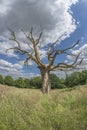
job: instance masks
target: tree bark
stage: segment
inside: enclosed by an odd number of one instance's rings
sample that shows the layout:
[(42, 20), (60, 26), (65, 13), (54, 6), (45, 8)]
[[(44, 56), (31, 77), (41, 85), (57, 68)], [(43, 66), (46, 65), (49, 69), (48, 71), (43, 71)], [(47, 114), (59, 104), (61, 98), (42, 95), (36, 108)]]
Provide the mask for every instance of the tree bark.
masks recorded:
[(45, 69), (40, 69), (41, 73), (42, 81), (42, 90), (43, 94), (49, 94), (50, 92), (51, 86), (49, 77), (50, 75), (49, 71)]

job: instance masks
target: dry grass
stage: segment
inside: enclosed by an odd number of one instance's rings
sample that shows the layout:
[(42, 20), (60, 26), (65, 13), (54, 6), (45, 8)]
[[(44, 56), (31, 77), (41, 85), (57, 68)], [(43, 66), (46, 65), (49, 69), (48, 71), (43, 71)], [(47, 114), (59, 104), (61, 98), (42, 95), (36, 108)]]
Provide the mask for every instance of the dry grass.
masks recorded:
[(87, 85), (82, 86), (78, 86), (72, 89), (52, 90), (50, 95), (43, 95), (40, 90), (28, 89), (22, 89), (0, 85), (0, 130), (87, 130)]
[(4, 85), (1, 85), (0, 83), (0, 97), (5, 97), (9, 89), (10, 88)]

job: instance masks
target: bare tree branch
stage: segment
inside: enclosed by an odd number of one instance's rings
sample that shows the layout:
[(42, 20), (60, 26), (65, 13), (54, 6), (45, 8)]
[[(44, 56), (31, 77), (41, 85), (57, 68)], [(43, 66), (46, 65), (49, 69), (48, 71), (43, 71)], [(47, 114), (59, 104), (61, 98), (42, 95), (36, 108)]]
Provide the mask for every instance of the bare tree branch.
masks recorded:
[[(31, 41), (28, 36), (28, 34), (23, 29), (20, 30), (23, 32), (24, 35), (25, 35), (25, 38), (29, 41), (30, 40)], [(28, 45), (28, 46), (32, 50), (34, 49), (31, 47), (30, 43), (28, 43), (26, 42), (27, 45)], [(32, 42), (31, 42), (32, 43)]]
[(56, 41), (52, 43), (48, 50), (49, 53), (52, 53), (50, 52), (54, 50), (54, 48), (55, 44), (59, 42), (63, 35), (61, 35)]
[[(57, 65), (52, 67), (52, 70), (58, 70), (56, 69), (61, 70), (65, 69), (63, 70), (67, 69), (66, 70), (69, 68), (76, 68), (76, 66), (81, 64), (83, 60), (84, 59), (79, 58), (80, 54), (82, 53), (80, 53), (75, 57), (75, 61), (74, 59), (73, 63), (70, 64), (62, 62), (58, 63)], [(79, 62), (78, 60), (79, 59)]]
[(42, 36), (43, 32), (42, 31), (39, 35), (38, 39), (36, 39), (36, 44), (37, 46), (40, 42), (40, 40)]
[(10, 28), (9, 30), (12, 36), (13, 37), (8, 39), (14, 41), (17, 43), (17, 44), (19, 48), (21, 48), (20, 44), (21, 43), (17, 40), (16, 35), (14, 32), (14, 30), (13, 32)]
[[(28, 40), (32, 43), (33, 46), (31, 47), (29, 44), (29, 48), (31, 49), (32, 52), (27, 51), (26, 49), (24, 50), (21, 48), (21, 43), (17, 39), (15, 34), (14, 31), (10, 30), (12, 36), (12, 39), (9, 39), (15, 41), (17, 43), (18, 46), (17, 47), (9, 48), (9, 49), (7, 49), (7, 51), (12, 49), (15, 50), (21, 53), (21, 54), (27, 54), (30, 58), (28, 60), (31, 58), (32, 60), (34, 60), (38, 65), (45, 66), (41, 60), (40, 58), (40, 53), (39, 53), (38, 46), (37, 45), (39, 44), (40, 39), (42, 35), (42, 33), (40, 33), (39, 37), (37, 38), (38, 39), (37, 42), (38, 42), (38, 44), (36, 44), (35, 40), (34, 40), (34, 37), (33, 37), (33, 28), (32, 27), (30, 32), (28, 36), (23, 30), (22, 31)], [(34, 52), (35, 56), (33, 55)], [(34, 47), (32, 48), (32, 47)]]
[[(27, 65), (28, 65), (28, 61), (30, 60), (34, 61), (37, 65), (37, 66), (39, 69), (43, 80), (42, 81), (42, 87), (43, 93), (47, 93), (47, 90), (48, 92), (50, 87), (49, 78), (49, 73), (52, 71), (60, 70), (62, 71), (66, 71), (71, 69), (75, 69), (76, 67), (82, 63), (83, 59), (80, 58), (80, 52), (78, 55), (72, 54), (71, 49), (73, 49), (77, 45), (79, 44), (79, 40), (74, 44), (71, 46), (64, 49), (59, 49), (61, 50), (56, 49), (56, 46), (55, 46), (61, 39), (63, 35), (60, 36), (56, 41), (52, 43), (48, 46), (47, 47), (46, 53), (47, 52), (48, 64), (45, 64), (43, 60), (42, 62), (40, 51), (39, 48), (40, 50), (39, 46), (41, 42), (40, 41), (42, 37), (42, 36), (43, 33), (41, 31), (39, 35), (36, 39), (34, 36), (33, 32), (33, 28), (31, 28), (30, 32), (28, 33), (30, 34), (28, 34), (22, 30), (23, 33), (25, 37), (28, 41), (27, 46), (28, 44), (29, 49), (23, 48), (21, 43), (22, 42), (18, 40), (15, 33), (10, 29), (11, 34), (12, 36), (11, 40), (12, 40), (17, 43), (17, 46), (16, 46), (12, 48), (7, 49), (7, 51), (12, 50), (16, 51), (16, 52), (27, 56), (27, 58), (25, 58), (24, 64)], [(63, 54), (68, 55), (74, 57), (74, 61), (72, 63), (68, 63), (60, 62), (55, 65), (55, 63), (54, 65), (56, 58), (61, 54)], [(45, 50), (45, 47), (44, 48)]]
[(53, 49), (53, 51), (52, 52), (48, 52), (48, 57), (49, 63), (49, 67), (54, 64), (55, 59), (58, 55), (63, 54), (64, 54), (76, 57), (76, 55), (68, 52), (67, 51), (72, 49), (78, 45), (79, 43), (79, 39), (75, 44), (70, 47), (60, 50)]
[(79, 44), (80, 40), (77, 41), (77, 42), (70, 47), (63, 50), (65, 51), (70, 50), (77, 46)]
[(30, 57), (29, 57), (25, 59), (24, 64), (25, 65), (29, 66), (28, 65), (28, 61), (32, 58)]

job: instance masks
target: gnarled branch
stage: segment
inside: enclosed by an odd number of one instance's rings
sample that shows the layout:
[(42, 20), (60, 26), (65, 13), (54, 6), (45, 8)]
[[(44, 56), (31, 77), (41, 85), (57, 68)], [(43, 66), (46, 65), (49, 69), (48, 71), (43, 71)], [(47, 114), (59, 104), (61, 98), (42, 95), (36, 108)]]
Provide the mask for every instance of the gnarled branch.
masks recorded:
[(58, 55), (63, 54), (64, 54), (76, 57), (76, 55), (68, 52), (70, 50), (77, 46), (79, 43), (79, 39), (77, 42), (70, 47), (63, 49), (59, 50), (53, 49), (53, 51), (49, 53), (48, 51), (48, 53), (49, 67), (51, 67), (54, 63), (55, 60)]
[[(71, 63), (70, 64), (68, 63), (61, 62), (56, 65), (52, 67), (51, 68), (52, 72), (54, 70), (58, 70), (56, 69), (61, 70), (66, 70), (70, 68), (74, 68), (72, 69), (76, 68), (76, 66), (80, 65), (82, 63), (83, 59), (79, 58), (79, 57), (81, 53), (81, 51), (75, 58), (75, 60)], [(78, 62), (78, 60), (79, 60), (79, 61)]]
[[(49, 71), (53, 71), (58, 69), (59, 70), (67, 70), (69, 68), (74, 68), (78, 65), (81, 64), (82, 60), (82, 59), (79, 58), (80, 55), (80, 53), (77, 55), (71, 53), (70, 51), (79, 44), (79, 40), (74, 44), (70, 47), (64, 48), (66, 49), (61, 49), (59, 50), (55, 48), (56, 43), (59, 42), (63, 35), (62, 35), (53, 43), (49, 46), (48, 52), (47, 55), (49, 64), (48, 62), (48, 64), (44, 64), (41, 59), (41, 56), (39, 50), (38, 44), (40, 44), (40, 40), (42, 36), (43, 33), (41, 31), (37, 39), (34, 38), (33, 33), (33, 29), (32, 27), (29, 33), (30, 34), (25, 33), (23, 29), (22, 31), (29, 42), (30, 44), (27, 43), (28, 46), (30, 50), (24, 49), (22, 49), (21, 44), (17, 39), (16, 35), (15, 34), (12, 30), (10, 30), (12, 37), (12, 39), (10, 39), (17, 43), (17, 46), (12, 48), (10, 48), (6, 51), (13, 49), (18, 52), (22, 54), (28, 55), (27, 56), (27, 57), (24, 62), (25, 63), (27, 63), (30, 59), (36, 62), (38, 66), (48, 69)], [(57, 63), (57, 65), (54, 65), (55, 59), (61, 54), (69, 55), (75, 58), (75, 61), (74, 59), (73, 63), (70, 64), (62, 62)], [(78, 60), (79, 59), (79, 62)]]
[(29, 47), (31, 50), (31, 51), (26, 50), (28, 49), (22, 49), (21, 44), (22, 43), (18, 41), (16, 36), (14, 32), (14, 30), (13, 32), (10, 28), (9, 31), (11, 32), (12, 38), (9, 40), (12, 40), (17, 43), (17, 47), (15, 47), (7, 49), (7, 51), (12, 49), (18, 51), (18, 52), (23, 54), (27, 54), (27, 56), (30, 57), (30, 58), (27, 59), (29, 60), (31, 57), (32, 61), (33, 59), (38, 65), (45, 66), (42, 61), (41, 61), (39, 52), (38, 47), (38, 45), (40, 41), (42, 35), (42, 31), (36, 41), (35, 40), (33, 34), (33, 28), (31, 28), (31, 30), (29, 34), (27, 35), (22, 29), (22, 31), (28, 40), (30, 43), (31, 41), (32, 47), (27, 43)]

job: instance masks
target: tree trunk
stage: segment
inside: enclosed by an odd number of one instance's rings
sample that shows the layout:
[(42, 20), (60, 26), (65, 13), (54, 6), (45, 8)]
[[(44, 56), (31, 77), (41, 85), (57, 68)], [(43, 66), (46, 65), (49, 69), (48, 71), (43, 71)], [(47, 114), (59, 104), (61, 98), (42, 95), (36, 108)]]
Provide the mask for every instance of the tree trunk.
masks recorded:
[(42, 83), (42, 90), (43, 94), (49, 94), (50, 92), (51, 86), (49, 78), (49, 71), (45, 69), (40, 69), (41, 71)]

